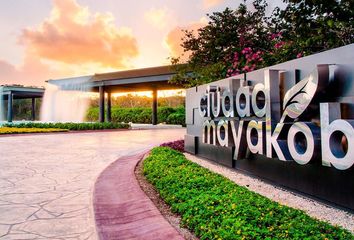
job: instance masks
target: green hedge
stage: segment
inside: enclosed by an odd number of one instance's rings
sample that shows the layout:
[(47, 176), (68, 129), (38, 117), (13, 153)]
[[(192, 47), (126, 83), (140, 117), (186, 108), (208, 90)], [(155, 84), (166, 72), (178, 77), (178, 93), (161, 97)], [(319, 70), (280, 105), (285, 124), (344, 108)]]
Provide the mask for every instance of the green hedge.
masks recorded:
[(26, 128), (55, 128), (59, 129), (78, 130), (91, 130), (110, 129), (114, 129), (129, 128), (129, 124), (119, 123), (39, 123), (29, 122), (27, 123), (6, 124), (3, 126), (7, 127)]
[(154, 185), (162, 197), (171, 207), (172, 211), (182, 216), (182, 224), (192, 230), (199, 239), (354, 239), (354, 237), (349, 231), (312, 218), (302, 211), (282, 205), (251, 191), (244, 187), (239, 186), (220, 175), (213, 173), (186, 159), (183, 154), (166, 147), (157, 147), (152, 150), (151, 154), (144, 162), (144, 173), (149, 181)]
[[(152, 108), (122, 108), (112, 107), (112, 122), (124, 122), (129, 123), (127, 122), (140, 123), (152, 123)], [(185, 125), (185, 111), (184, 107), (175, 108), (165, 107), (159, 107), (158, 110), (158, 123), (162, 123), (164, 122), (168, 124), (174, 124)], [(88, 110), (86, 117), (88, 121), (98, 121), (99, 112), (99, 108), (93, 107)]]

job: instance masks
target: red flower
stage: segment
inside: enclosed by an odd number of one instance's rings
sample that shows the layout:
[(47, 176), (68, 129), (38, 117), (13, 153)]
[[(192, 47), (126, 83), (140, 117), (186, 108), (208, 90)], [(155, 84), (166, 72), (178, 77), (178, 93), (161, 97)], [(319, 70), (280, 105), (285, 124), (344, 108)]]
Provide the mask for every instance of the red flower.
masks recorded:
[(285, 42), (283, 41), (276, 43), (274, 47), (277, 49), (278, 49), (285, 45)]
[(245, 47), (242, 51), (241, 50), (242, 54), (247, 54), (251, 52), (253, 50), (249, 47), (248, 47), (246, 49)]
[(247, 72), (251, 71), (250, 70), (250, 67), (246, 65), (246, 66), (243, 67), (243, 70)]

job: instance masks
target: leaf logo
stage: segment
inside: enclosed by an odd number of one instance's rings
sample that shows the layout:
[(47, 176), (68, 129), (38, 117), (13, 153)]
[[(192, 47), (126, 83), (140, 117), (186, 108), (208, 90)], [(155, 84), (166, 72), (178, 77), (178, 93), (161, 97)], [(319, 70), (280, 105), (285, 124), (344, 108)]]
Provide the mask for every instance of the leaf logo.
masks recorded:
[(311, 102), (316, 92), (318, 85), (318, 70), (317, 68), (302, 80), (288, 90), (284, 97), (283, 106), (283, 114), (280, 121), (282, 124), (287, 116), (293, 119), (297, 118), (304, 112)]

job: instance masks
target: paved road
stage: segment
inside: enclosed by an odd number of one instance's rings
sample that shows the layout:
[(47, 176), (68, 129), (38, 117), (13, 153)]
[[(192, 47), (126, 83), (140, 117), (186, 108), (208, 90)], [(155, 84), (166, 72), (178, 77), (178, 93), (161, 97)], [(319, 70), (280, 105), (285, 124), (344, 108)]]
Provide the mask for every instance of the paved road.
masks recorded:
[(182, 139), (185, 129), (166, 129), (164, 130), (150, 130), (111, 132), (100, 132), (20, 136), (8, 137), (0, 137), (0, 239), (97, 239), (95, 229), (92, 202), (92, 192), (94, 183), (100, 172), (112, 162), (121, 156), (134, 154), (163, 142)]

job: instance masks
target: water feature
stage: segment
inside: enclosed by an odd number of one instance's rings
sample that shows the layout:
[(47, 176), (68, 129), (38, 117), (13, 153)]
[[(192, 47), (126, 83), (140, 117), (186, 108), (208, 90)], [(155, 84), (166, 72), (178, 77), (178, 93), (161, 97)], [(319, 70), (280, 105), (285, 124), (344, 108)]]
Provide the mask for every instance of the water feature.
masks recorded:
[(44, 122), (83, 122), (85, 119), (86, 112), (89, 106), (90, 92), (91, 87), (89, 83), (90, 76), (83, 76), (85, 77), (80, 77), (61, 80), (62, 81), (50, 81), (46, 84), (45, 91), (42, 103), (41, 110), (40, 120)]

